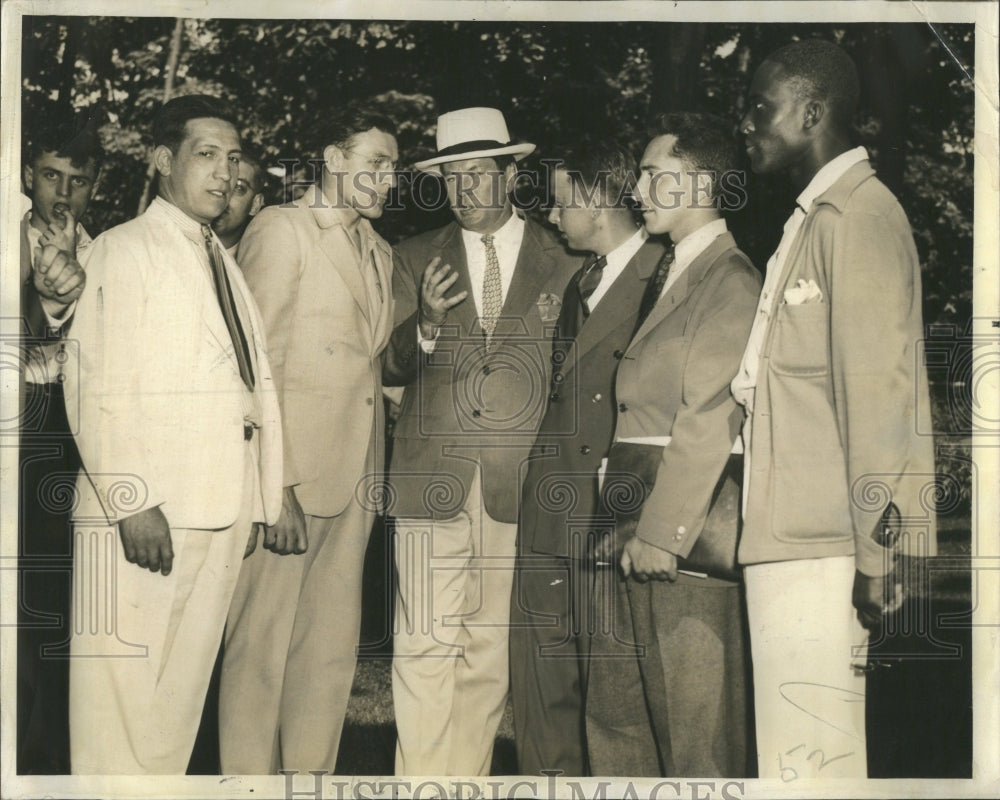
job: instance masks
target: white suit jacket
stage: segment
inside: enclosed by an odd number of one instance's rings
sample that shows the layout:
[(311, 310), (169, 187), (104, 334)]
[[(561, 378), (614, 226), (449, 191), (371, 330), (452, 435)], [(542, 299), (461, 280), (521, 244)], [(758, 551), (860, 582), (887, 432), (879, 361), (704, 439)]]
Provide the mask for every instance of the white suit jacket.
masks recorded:
[[(225, 255), (232, 291), (248, 317), (241, 320), (254, 360), (255, 388), (253, 397), (241, 380), (230, 336), (218, 306), (199, 224), (159, 197), (141, 216), (107, 231), (95, 241), (89, 262), (87, 286), (77, 306), (71, 338), (79, 344), (78, 363), (66, 370), (67, 411), (83, 461), (75, 520), (111, 523), (159, 504), (172, 528), (223, 529), (234, 523), (242, 503), (252, 502), (269, 522), (276, 521), (281, 503), (281, 432), (277, 399), (269, 367), (259, 313), (236, 264)], [(243, 497), (246, 458), (258, 460), (258, 497)], [(249, 420), (258, 425), (249, 448), (243, 431)]]

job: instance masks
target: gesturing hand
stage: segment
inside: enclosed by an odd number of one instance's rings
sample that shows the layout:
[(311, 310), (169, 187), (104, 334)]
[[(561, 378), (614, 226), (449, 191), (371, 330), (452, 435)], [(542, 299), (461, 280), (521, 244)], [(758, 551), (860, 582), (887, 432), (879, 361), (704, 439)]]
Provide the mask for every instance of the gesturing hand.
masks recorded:
[(444, 322), (450, 309), (463, 301), (469, 293), (464, 290), (451, 297), (446, 297), (446, 292), (454, 285), (459, 275), (446, 264), (439, 267), (441, 261), (440, 257), (435, 257), (428, 264), (424, 271), (421, 282), (421, 298), (419, 312), (419, 324), (424, 338), (434, 338), (438, 329)]
[(41, 241), (43, 245), (51, 245), (63, 251), (69, 256), (75, 258), (77, 242), (77, 228), (76, 221), (71, 211), (67, 209), (65, 213), (63, 227), (59, 226), (57, 222), (50, 223), (46, 230), (41, 234)]
[(119, 532), (127, 561), (154, 572), (160, 572), (166, 577), (172, 570), (173, 554), (169, 524), (159, 507), (154, 507), (120, 520), (119, 525)]
[(282, 508), (276, 525), (265, 527), (264, 548), (281, 555), (285, 555), (293, 553), (300, 554), (307, 552), (308, 543), (304, 513), (295, 495), (293, 486), (285, 487), (282, 504)]
[(53, 316), (57, 316), (70, 304), (79, 298), (85, 286), (86, 278), (84, 270), (75, 258), (52, 244), (47, 244), (43, 247), (35, 249), (33, 256), (33, 284), (41, 299), (45, 311)]

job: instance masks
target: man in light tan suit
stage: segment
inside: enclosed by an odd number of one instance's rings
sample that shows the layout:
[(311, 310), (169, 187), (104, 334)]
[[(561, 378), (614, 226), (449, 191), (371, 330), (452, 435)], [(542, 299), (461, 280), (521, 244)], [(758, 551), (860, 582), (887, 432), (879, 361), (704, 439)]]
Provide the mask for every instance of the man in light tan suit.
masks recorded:
[[(259, 774), (284, 769), (333, 771), (354, 673), (360, 626), (363, 559), (379, 501), (384, 429), (381, 375), (384, 355), (393, 327), (392, 250), (369, 222), (380, 217), (394, 179), (398, 154), (393, 121), (369, 110), (353, 106), (332, 121), (320, 179), (297, 201), (267, 208), (257, 214), (240, 243), (238, 259), (264, 319), (285, 428), (283, 508), (278, 524), (267, 529), (264, 547), (246, 561), (228, 620), (220, 698), (221, 767), (224, 773)], [(401, 340), (415, 350), (419, 314), (430, 310), (424, 306), (401, 324)], [(429, 280), (447, 274), (442, 270), (424, 276), (424, 300), (451, 285)]]
[(859, 94), (858, 73), (849, 56), (832, 42), (809, 40), (789, 45), (770, 55), (755, 73), (741, 126), (753, 170), (761, 174), (785, 173), (798, 195), (777, 250), (768, 262), (767, 276), (746, 351), (731, 388), (748, 413), (742, 436), (746, 444), (745, 521), (739, 554), (745, 575), (755, 689), (757, 746), (760, 778), (866, 778), (865, 685), (863, 645), (902, 596), (882, 596), (892, 585), (895, 554), (933, 555), (936, 547), (934, 508), (926, 490), (934, 483), (933, 440), (917, 430), (917, 419), (929, 419), (928, 381), (918, 346), (922, 338), (920, 268), (910, 226), (897, 200), (876, 177), (863, 148), (850, 146), (851, 126)]

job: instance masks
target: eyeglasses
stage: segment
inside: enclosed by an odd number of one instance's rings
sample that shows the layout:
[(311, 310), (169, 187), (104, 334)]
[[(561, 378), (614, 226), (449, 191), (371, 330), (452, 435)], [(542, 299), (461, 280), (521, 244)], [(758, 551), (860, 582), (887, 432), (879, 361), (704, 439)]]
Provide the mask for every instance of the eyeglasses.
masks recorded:
[(344, 152), (349, 152), (358, 155), (376, 172), (395, 172), (398, 166), (398, 163), (385, 154), (368, 155), (349, 148), (344, 148)]

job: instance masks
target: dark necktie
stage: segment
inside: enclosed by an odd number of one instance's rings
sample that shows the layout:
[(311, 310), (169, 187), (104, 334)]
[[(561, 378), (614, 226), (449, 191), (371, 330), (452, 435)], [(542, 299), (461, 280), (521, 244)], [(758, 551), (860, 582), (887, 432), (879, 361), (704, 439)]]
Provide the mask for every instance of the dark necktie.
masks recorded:
[(600, 284), (607, 261), (606, 256), (599, 256), (590, 265), (585, 268), (579, 279), (579, 291), (583, 315), (584, 320), (590, 315), (590, 308), (588, 302), (589, 298)]
[(254, 377), (248, 344), (235, 307), (235, 302), (221, 252), (209, 226), (201, 225), (216, 293), (220, 308), (232, 341), (241, 376), (248, 389), (254, 390)]
[(637, 332), (656, 304), (660, 296), (668, 274), (674, 260), (674, 249), (672, 244), (660, 259), (649, 281), (641, 299), (636, 325), (633, 334)]

